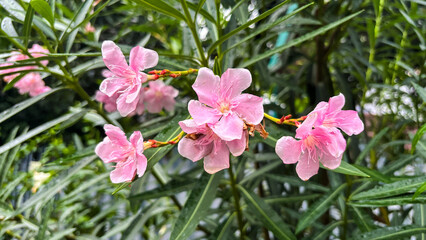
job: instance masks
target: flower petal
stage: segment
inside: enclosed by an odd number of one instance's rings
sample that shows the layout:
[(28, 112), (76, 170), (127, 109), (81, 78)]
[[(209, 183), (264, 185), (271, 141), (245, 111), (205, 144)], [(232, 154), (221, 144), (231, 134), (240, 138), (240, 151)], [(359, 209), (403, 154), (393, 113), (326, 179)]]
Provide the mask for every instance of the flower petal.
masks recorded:
[(301, 139), (305, 138), (307, 136), (311, 134), (312, 128), (318, 117), (318, 113), (314, 112), (310, 112), (307, 117), (300, 126), (296, 129), (296, 133), (295, 137)]
[(139, 98), (143, 96), (140, 94), (136, 94), (141, 91), (140, 90), (141, 86), (137, 85), (132, 88), (126, 90), (118, 97), (117, 102), (117, 109), (122, 117), (128, 116), (131, 113), (135, 110), (137, 106), (140, 99)]
[(158, 54), (156, 51), (148, 49), (138, 46), (135, 47), (131, 49), (129, 63), (130, 61), (130, 67), (135, 71), (143, 71), (144, 69), (151, 68), (157, 65), (158, 63)]
[(136, 165), (137, 173), (138, 177), (142, 177), (146, 170), (147, 166), (147, 158), (142, 154), (136, 154)]
[(198, 125), (201, 125), (207, 123), (215, 124), (220, 118), (221, 117), (221, 113), (216, 109), (208, 107), (204, 105), (200, 102), (195, 100), (191, 100), (188, 104), (188, 110), (191, 116)]
[(102, 82), (99, 88), (100, 91), (110, 97), (116, 93), (116, 92), (124, 89), (128, 87), (128, 85), (126, 81), (126, 79), (118, 77), (111, 77), (102, 81)]
[(121, 162), (117, 164), (115, 170), (113, 170), (110, 174), (110, 178), (113, 183), (130, 182), (135, 177), (136, 171), (135, 156), (129, 156), (129, 157), (126, 162)]
[(228, 168), (229, 168), (229, 151), (224, 141), (218, 141), (214, 142), (214, 147), (210, 154), (205, 157), (204, 160), (204, 168), (207, 173), (212, 174), (213, 174), (223, 169)]
[(136, 150), (138, 154), (142, 154), (144, 150), (143, 136), (142, 135), (140, 131), (134, 131), (132, 135), (130, 137), (130, 139), (129, 139), (134, 149), (136, 149)]
[(242, 137), (244, 124), (242, 120), (237, 116), (234, 114), (228, 114), (227, 116), (223, 115), (223, 116), (220, 121), (212, 126), (211, 127), (211, 128), (215, 134), (219, 136), (222, 140), (227, 141), (231, 141), (237, 139), (241, 139)]
[(179, 141), (178, 148), (178, 150), (179, 154), (186, 158), (187, 158), (194, 162), (199, 160), (204, 157), (212, 151), (213, 145), (214, 144), (202, 145), (198, 145), (196, 141), (185, 137)]
[(341, 93), (337, 96), (331, 97), (329, 100), (328, 113), (331, 113), (336, 111), (340, 111), (343, 107), (345, 104), (345, 98), (343, 94)]
[(326, 168), (331, 169), (335, 169), (340, 166), (343, 154), (339, 155), (341, 156), (337, 156), (337, 157), (332, 155), (327, 152), (323, 152), (323, 154), (320, 160), (320, 161)]
[(260, 97), (249, 94), (242, 94), (232, 99), (232, 103), (237, 105), (236, 107), (231, 110), (235, 112), (243, 119), (247, 122), (251, 124), (257, 125), (258, 124), (262, 121), (264, 116), (263, 99)]
[(207, 68), (202, 68), (198, 70), (198, 75), (192, 87), (197, 94), (200, 102), (213, 107), (216, 103), (218, 99), (219, 89), (219, 84), (220, 80), (219, 76), (214, 75), (213, 71)]
[(313, 176), (318, 173), (319, 167), (319, 161), (317, 160), (311, 159), (311, 158), (308, 152), (306, 152), (301, 154), (299, 161), (296, 167), (296, 171), (298, 175), (302, 180), (306, 181)]
[(280, 157), (284, 164), (293, 164), (299, 161), (299, 158), (301, 154), (301, 146), (302, 142), (288, 136), (284, 136), (279, 139), (276, 144), (275, 151), (279, 157)]
[(111, 141), (114, 144), (122, 146), (126, 146), (130, 145), (126, 138), (125, 134), (120, 128), (115, 126), (111, 124), (105, 124), (104, 127), (105, 133)]
[(354, 134), (356, 135), (360, 133), (364, 130), (364, 125), (363, 123), (359, 117), (357, 112), (352, 110), (344, 110), (339, 112), (338, 112), (334, 118), (335, 118), (334, 122), (336, 122), (336, 127), (340, 128), (343, 131), (350, 136)]
[(241, 139), (236, 139), (231, 141), (227, 141), (226, 143), (228, 147), (230, 152), (235, 156), (240, 156), (245, 150), (247, 146), (247, 138), (248, 132), (246, 131), (244, 131)]
[(107, 68), (116, 75), (121, 77), (123, 73), (128, 67), (125, 57), (122, 52), (120, 48), (113, 42), (108, 40), (109, 41), (104, 41), (102, 45), (102, 52), (103, 60)]
[(184, 132), (188, 134), (194, 133), (197, 132), (197, 126), (198, 126), (193, 119), (189, 119), (187, 120), (181, 121), (180, 120), (179, 125)]
[(113, 144), (112, 143), (108, 137), (105, 137), (103, 141), (98, 144), (95, 149), (95, 152), (98, 157), (104, 162), (106, 163), (113, 162), (118, 160), (120, 160), (113, 156), (112, 157), (112, 153), (120, 151), (121, 149), (119, 145)]
[(247, 89), (251, 84), (252, 80), (250, 72), (246, 69), (240, 68), (234, 68), (236, 69), (228, 68), (223, 74), (220, 81), (220, 99), (227, 99), (231, 100), (241, 94), (243, 90)]

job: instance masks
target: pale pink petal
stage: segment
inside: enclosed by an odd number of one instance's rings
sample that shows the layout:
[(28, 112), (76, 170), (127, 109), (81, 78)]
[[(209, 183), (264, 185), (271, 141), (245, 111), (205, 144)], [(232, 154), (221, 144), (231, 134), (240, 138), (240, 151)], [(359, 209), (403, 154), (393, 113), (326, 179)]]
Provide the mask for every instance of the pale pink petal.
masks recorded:
[(120, 95), (117, 100), (117, 109), (122, 117), (128, 116), (131, 113), (135, 110), (138, 104), (140, 98), (136, 99), (138, 97), (142, 97), (141, 95), (137, 95), (141, 87), (140, 85), (137, 85), (135, 86), (129, 90), (127, 90)]
[(364, 130), (364, 125), (360, 118), (359, 117), (357, 112), (352, 110), (345, 110), (337, 113), (334, 117), (334, 122), (336, 123), (336, 127), (340, 128), (343, 131), (350, 136), (354, 134), (356, 135), (360, 133)]
[(311, 158), (308, 152), (306, 152), (301, 154), (300, 158), (296, 167), (296, 171), (298, 175), (302, 180), (306, 181), (314, 175), (318, 173), (319, 167), (319, 159), (315, 160)]
[(115, 76), (114, 75), (112, 72), (106, 69), (103, 69), (101, 73), (103, 77), (108, 78)]
[(230, 152), (235, 156), (240, 156), (245, 150), (247, 146), (247, 136), (248, 134), (246, 130), (244, 133), (243, 131), (242, 138), (240, 139), (236, 139), (231, 141), (227, 141), (226, 143), (228, 147)]
[(179, 91), (171, 86), (164, 86), (163, 89), (163, 94), (166, 96), (173, 98), (177, 97), (179, 93)]
[(237, 139), (241, 139), (242, 137), (244, 124), (242, 120), (237, 116), (233, 114), (228, 114), (226, 117), (224, 114), (220, 121), (211, 127), (214, 133), (219, 136), (222, 140), (227, 141), (231, 141)]
[(260, 97), (249, 94), (241, 94), (233, 99), (232, 102), (236, 104), (237, 106), (231, 110), (239, 114), (239, 116), (247, 122), (251, 124), (257, 125), (258, 124), (262, 121), (264, 116), (263, 99)]
[(320, 160), (320, 161), (324, 166), (325, 167), (329, 169), (335, 169), (340, 166), (342, 157), (344, 155), (337, 156), (337, 157), (332, 155), (327, 152), (323, 152), (323, 154)]
[(47, 86), (42, 86), (44, 87), (37, 88), (30, 91), (29, 95), (32, 97), (34, 97), (43, 93), (47, 92), (51, 90), (51, 88)]
[(293, 164), (299, 161), (299, 156), (300, 158), (302, 148), (301, 146), (302, 142), (288, 136), (284, 136), (279, 139), (276, 144), (275, 151), (282, 161), (286, 164)]
[(131, 49), (130, 56), (129, 63), (130, 61), (130, 67), (135, 71), (143, 71), (144, 69), (151, 68), (157, 65), (158, 61), (158, 55), (156, 51), (148, 49), (138, 46), (137, 46)]
[(122, 146), (128, 146), (129, 144), (129, 142), (128, 142), (124, 132), (119, 128), (111, 124), (105, 124), (104, 127), (105, 133), (111, 141), (114, 144)]
[(143, 139), (142, 135), (140, 131), (134, 131), (130, 137), (130, 141), (134, 149), (136, 149), (136, 150), (138, 154), (142, 154), (144, 150), (144, 146)]
[(161, 99), (154, 99), (150, 98), (152, 99), (147, 99), (145, 102), (145, 106), (148, 112), (153, 113), (157, 113), (161, 112), (162, 108), (163, 108)]
[(105, 137), (103, 141), (101, 142), (96, 146), (95, 151), (96, 155), (99, 156), (100, 159), (106, 163), (117, 161), (118, 159), (114, 158), (116, 157), (111, 156), (113, 152), (116, 152), (121, 150), (119, 145), (113, 144), (108, 137)]
[(320, 102), (319, 102), (313, 111), (313, 112), (316, 111), (321, 110), (325, 108), (325, 109), (328, 108), (328, 103), (323, 101), (322, 101)]
[(213, 174), (223, 169), (229, 168), (229, 151), (224, 141), (216, 141), (213, 145), (215, 146), (209, 155), (205, 156), (204, 161), (204, 168), (207, 173), (212, 174)]
[(113, 183), (129, 182), (134, 178), (136, 173), (136, 169), (135, 156), (129, 156), (128, 160), (124, 162), (119, 162), (116, 167), (117, 168), (110, 173), (110, 178)]
[(147, 166), (147, 158), (142, 154), (136, 154), (136, 163), (137, 173), (138, 177), (142, 177), (146, 170)]
[(198, 75), (192, 87), (197, 94), (200, 102), (208, 105), (212, 107), (215, 106), (216, 103), (218, 99), (219, 89), (219, 84), (220, 80), (219, 76), (214, 75), (213, 71), (207, 68), (202, 68), (198, 70)]
[(331, 97), (329, 100), (329, 104), (328, 113), (334, 112), (336, 111), (340, 111), (343, 107), (345, 104), (345, 99), (344, 95), (340, 93), (338, 96)]
[(247, 89), (251, 85), (252, 79), (249, 70), (241, 68), (235, 68), (237, 69), (228, 68), (223, 74), (220, 81), (220, 99), (226, 99), (230, 100), (237, 96), (241, 94), (243, 90)]
[(317, 119), (318, 115), (316, 112), (311, 112), (303, 122), (296, 130), (296, 133), (295, 137), (301, 139), (302, 139), (308, 136), (312, 130), (312, 128)]
[(165, 98), (163, 101), (163, 105), (166, 110), (170, 112), (172, 112), (174, 109), (176, 104), (176, 100), (175, 102), (174, 98)]
[(122, 74), (128, 67), (125, 57), (122, 52), (120, 48), (113, 42), (108, 40), (109, 41), (104, 41), (102, 45), (102, 52), (103, 60), (107, 68), (116, 75), (121, 76)]
[(207, 145), (201, 145), (197, 144), (196, 140), (194, 140), (184, 137), (179, 141), (178, 146), (178, 150), (179, 154), (186, 158), (187, 158), (194, 162), (199, 160), (204, 157), (212, 151), (213, 145), (212, 143)]
[(204, 105), (200, 102), (195, 100), (191, 100), (188, 104), (188, 110), (191, 116), (198, 125), (201, 125), (206, 123), (210, 123), (214, 124), (215, 123), (219, 120), (222, 115), (217, 109), (211, 108)]
[(193, 119), (189, 119), (187, 120), (181, 121), (180, 120), (179, 125), (184, 132), (188, 134), (194, 133), (197, 132), (197, 126), (198, 126)]
[(110, 97), (116, 93), (116, 92), (124, 89), (128, 87), (128, 83), (127, 83), (126, 79), (117, 77), (111, 77), (102, 81), (99, 90), (105, 94)]

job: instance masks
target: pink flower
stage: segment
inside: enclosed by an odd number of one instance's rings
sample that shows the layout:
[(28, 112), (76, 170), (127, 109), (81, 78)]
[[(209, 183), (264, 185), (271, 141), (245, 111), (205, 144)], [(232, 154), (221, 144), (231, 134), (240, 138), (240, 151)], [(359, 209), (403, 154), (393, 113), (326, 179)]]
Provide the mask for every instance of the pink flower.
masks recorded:
[[(23, 60), (29, 59), (29, 57), (19, 52), (12, 52), (12, 55), (6, 60), (9, 62), (1, 64), (0, 66), (10, 66), (14, 64), (11, 62), (17, 62)], [(37, 44), (33, 44), (33, 46), (29, 49), (28, 50), (34, 58), (42, 57), (47, 55), (45, 54), (50, 52), (49, 51), (41, 46)], [(25, 66), (23, 67), (18, 67), (1, 70), (0, 69), (0, 74), (3, 74), (15, 72), (26, 70), (36, 69), (38, 67), (36, 66)], [(4, 77), (4, 82), (9, 82), (19, 75), (19, 73), (10, 75)], [(44, 60), (40, 62), (45, 66), (48, 64), (48, 60)]]
[(204, 168), (206, 172), (212, 174), (229, 167), (229, 153), (231, 152), (234, 156), (238, 156), (242, 154), (246, 148), (247, 140), (247, 132), (243, 133), (240, 139), (229, 141), (224, 141), (212, 131), (208, 124), (199, 125), (192, 119), (188, 120), (182, 121), (179, 124), (184, 132), (188, 134), (185, 138), (181, 139), (178, 145), (178, 152), (183, 156), (195, 162), (203, 158), (204, 158)]
[(155, 81), (151, 81), (147, 84), (149, 84), (149, 88), (145, 91), (144, 95), (145, 102), (145, 106), (150, 113), (159, 113), (163, 108), (169, 111), (174, 111), (175, 102), (174, 98), (180, 93), (176, 89), (171, 86), (165, 85), (160, 79)]
[(103, 141), (96, 146), (95, 152), (105, 163), (116, 162), (115, 170), (111, 172), (110, 176), (112, 183), (128, 182), (132, 181), (136, 174), (140, 177), (143, 176), (147, 166), (147, 158), (143, 155), (144, 147), (143, 138), (141, 132), (135, 131), (130, 137), (130, 143), (127, 139), (123, 131), (119, 128), (109, 124), (105, 124), (104, 127), (107, 137), (105, 137)]
[(131, 49), (130, 56), (130, 65), (127, 65), (126, 59), (118, 46), (113, 41), (104, 41), (102, 45), (102, 53), (104, 62), (113, 75), (103, 81), (100, 86), (100, 91), (110, 97), (117, 93), (118, 95), (117, 102), (117, 108), (121, 116), (126, 116), (135, 111), (141, 112), (137, 108), (138, 103), (143, 102), (143, 92), (142, 83), (147, 81), (147, 75), (142, 72), (144, 69), (154, 67), (158, 61), (158, 54), (154, 51), (138, 46)]
[(243, 90), (249, 87), (251, 83), (251, 73), (246, 69), (228, 69), (221, 77), (215, 76), (211, 70), (206, 68), (200, 68), (197, 78), (192, 87), (198, 95), (199, 101), (191, 100), (188, 105), (189, 112), (197, 125), (202, 125), (209, 124), (213, 132), (224, 141), (241, 140), (243, 136), (243, 132), (244, 124), (243, 120), (250, 124), (257, 125), (262, 121), (264, 112), (262, 102), (262, 98), (249, 94), (241, 94)]
[(14, 85), (14, 87), (18, 88), (20, 94), (30, 93), (28, 94), (32, 97), (33, 97), (48, 91), (52, 89), (46, 85), (45, 87), (45, 83), (42, 79), (40, 74), (38, 73), (32, 72), (27, 74)]
[(117, 106), (116, 101), (118, 97), (118, 94), (115, 94), (110, 97), (100, 91), (96, 91), (95, 95), (95, 99), (100, 102), (102, 102), (104, 107), (107, 112), (113, 112), (117, 111)]
[(95, 27), (89, 22), (85, 25), (84, 30), (86, 33), (92, 33), (96, 31)]
[(322, 126), (327, 128), (332, 131), (337, 131), (336, 127), (339, 128), (343, 131), (350, 136), (354, 134), (356, 135), (360, 133), (364, 130), (364, 125), (358, 115), (356, 111), (350, 110), (341, 110), (345, 103), (345, 99), (344, 95), (340, 93), (338, 96), (331, 97), (328, 103), (324, 102), (320, 102), (316, 107), (310, 114), (317, 113), (318, 117), (314, 125), (315, 126)]
[(335, 169), (340, 165), (343, 153), (346, 147), (346, 143), (340, 131), (331, 131), (323, 126), (317, 126), (313, 129), (315, 123), (318, 119), (320, 117), (318, 113), (311, 113), (303, 123), (299, 127), (296, 131), (296, 136), (299, 140), (286, 136), (283, 137), (278, 140), (275, 149), (278, 156), (282, 159), (283, 163), (288, 164), (298, 163), (296, 167), (296, 172), (301, 179), (305, 181), (307, 180), (318, 172), (320, 162), (326, 167), (330, 169)]

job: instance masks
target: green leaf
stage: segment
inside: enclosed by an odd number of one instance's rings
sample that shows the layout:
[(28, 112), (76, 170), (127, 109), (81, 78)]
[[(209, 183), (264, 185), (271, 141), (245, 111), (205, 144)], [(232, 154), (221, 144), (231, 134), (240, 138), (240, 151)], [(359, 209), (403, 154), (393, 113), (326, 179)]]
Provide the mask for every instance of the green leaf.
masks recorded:
[(174, 7), (170, 5), (162, 0), (131, 0), (134, 2), (145, 7), (148, 7), (168, 16), (174, 17), (175, 19), (182, 20), (186, 22), (187, 21), (184, 15), (178, 10)]
[(411, 150), (411, 154), (415, 154), (414, 153), (416, 149), (416, 146), (418, 142), (422, 137), (426, 131), (426, 123), (424, 124), (423, 124), (421, 128), (417, 130), (417, 131), (414, 137), (413, 137)]
[(242, 194), (249, 208), (256, 218), (257, 220), (261, 221), (266, 228), (272, 232), (279, 239), (296, 239), (296, 238), (289, 228), (274, 210), (262, 199), (253, 193), (249, 193), (246, 189), (239, 185), (238, 187)]
[(41, 202), (49, 201), (53, 196), (59, 192), (69, 184), (71, 183), (71, 178), (81, 170), (81, 169), (89, 164), (98, 157), (94, 155), (84, 158), (75, 164), (70, 168), (61, 172), (58, 176), (53, 179), (46, 185), (35, 194), (22, 204), (22, 206), (15, 211), (15, 215), (20, 213), (28, 209)]
[(20, 74), (11, 81), (7, 83), (8, 84), (4, 87), (3, 92), (5, 92), (9, 90), (20, 80), (28, 73), (22, 73)]
[[(85, 20), (85, 16), (90, 10), (92, 6), (93, 0), (86, 0), (81, 6), (70, 23), (69, 24), (67, 28), (68, 29), (72, 26), (76, 26), (78, 25)], [(67, 41), (66, 43), (65, 52), (68, 53), (70, 52), (71, 48), (79, 29), (77, 27), (76, 29), (72, 29), (68, 36), (64, 32), (63, 36), (61, 36), (61, 42), (64, 38), (62, 37), (66, 36), (67, 36)]]
[(405, 196), (403, 197), (399, 197), (382, 199), (362, 200), (349, 202), (350, 205), (357, 207), (378, 207), (395, 205), (414, 204), (418, 203), (422, 204), (426, 204), (426, 197), (424, 196), (419, 197), (415, 199), (414, 199), (410, 196)]
[(353, 236), (353, 239), (361, 239), (376, 240), (405, 239), (406, 237), (410, 237), (420, 233), (425, 233), (426, 231), (426, 227), (424, 227), (413, 225), (406, 225), (408, 226), (403, 226), (389, 227), (381, 228), (359, 235), (357, 235)]
[(299, 233), (318, 219), (322, 214), (328, 210), (331, 205), (332, 205), (333, 201), (346, 186), (346, 184), (343, 184), (336, 189), (336, 190), (329, 192), (329, 194), (324, 194), (324, 196), (317, 201), (311, 206), (308, 209), (302, 216), (299, 221), (296, 228), (296, 233), (298, 234)]
[(349, 208), (349, 212), (354, 218), (355, 222), (359, 228), (362, 232), (367, 232), (371, 231), (376, 228), (376, 226), (370, 216), (364, 212), (364, 209), (355, 207), (356, 206), (350, 206)]
[(30, 4), (34, 10), (38, 13), (44, 18), (53, 26), (54, 22), (54, 17), (50, 7), (48, 3), (44, 0), (31, 0)]
[(270, 23), (257, 27), (255, 31), (242, 39), (238, 41), (234, 44), (226, 49), (223, 54), (223, 55), (232, 49), (249, 40), (266, 31), (283, 22), (289, 19), (298, 13), (302, 11), (308, 7), (314, 4), (314, 2), (312, 2), (301, 7), (291, 13), (284, 16), (278, 19), (271, 23)]
[(380, 172), (376, 170), (372, 169), (362, 166), (358, 165), (354, 165), (355, 167), (364, 172), (370, 175), (372, 178), (385, 183), (391, 183), (392, 181), (390, 177), (385, 175)]
[(1, 23), (1, 30), (8, 40), (12, 42), (16, 47), (22, 50), (26, 48), (22, 45), (22, 44), (20, 39), (12, 23), (12, 19), (8, 17), (4, 17)]
[(23, 32), (24, 40), (24, 44), (23, 42), (24, 47), (27, 47), (28, 45), (29, 37), (31, 32), (33, 19), (34, 14), (34, 10), (32, 6), (30, 5), (29, 5), (26, 12), (25, 19), (22, 32)]
[(426, 103), (426, 92), (425, 88), (424, 88), (420, 86), (414, 82), (411, 82), (411, 83), (415, 89), (419, 96), (420, 96), (424, 103)]
[[(11, 150), (1, 154), (0, 159), (0, 185), (1, 187), (13, 162), (19, 149), (19, 145), (17, 146)], [(13, 140), (15, 138), (19, 128), (17, 125), (11, 132), (8, 137), (6, 141), (8, 142)], [(23, 129), (25, 130), (21, 134), (26, 134), (27, 129)]]
[(0, 219), (3, 219), (8, 218), (13, 216), (13, 214), (14, 210), (13, 210), (12, 206), (2, 201), (0, 201)]
[(266, 11), (257, 17), (249, 21), (228, 33), (220, 38), (209, 47), (208, 52), (208, 56), (209, 56), (215, 51), (216, 47), (223, 43), (224, 42), (231, 37), (235, 35), (239, 32), (247, 28), (251, 25), (267, 17), (273, 13), (280, 8), (290, 0), (286, 0), (272, 8)]
[(367, 145), (356, 159), (355, 162), (355, 164), (360, 165), (371, 149), (377, 145), (383, 136), (388, 132), (389, 128), (390, 127), (385, 127), (387, 128), (382, 129), (379, 133), (374, 136)]
[(329, 235), (330, 237), (330, 232), (337, 227), (344, 224), (344, 221), (337, 221), (329, 224), (323, 231), (318, 234), (316, 234), (314, 239), (312, 240), (317, 240), (326, 239)]
[(39, 95), (35, 97), (30, 98), (17, 104), (6, 110), (0, 113), (0, 123), (4, 121), (18, 113), (23, 110), (34, 104), (48, 96), (60, 90), (66, 89), (64, 88), (56, 88), (44, 93)]
[(310, 189), (315, 191), (328, 192), (330, 189), (321, 185), (314, 183), (311, 181), (303, 181), (298, 178), (287, 176), (280, 175), (276, 174), (268, 174), (267, 176), (268, 178), (279, 182), (286, 183), (291, 184), (289, 185), (302, 186), (306, 188), (306, 189)]
[(415, 199), (421, 194), (425, 191), (426, 191), (426, 182), (424, 182), (416, 191), (414, 195), (412, 197), (413, 201)]
[(171, 196), (184, 191), (187, 191), (191, 190), (194, 186), (196, 181), (192, 180), (194, 179), (188, 179), (190, 180), (186, 180), (180, 181), (172, 180), (163, 186), (141, 193), (129, 196), (129, 200), (136, 200), (141, 201), (151, 199), (157, 199), (166, 196)]
[(426, 180), (426, 176), (416, 177), (418, 178), (407, 179), (403, 180), (394, 182), (389, 184), (385, 184), (381, 186), (377, 186), (374, 188), (354, 195), (351, 199), (354, 200), (375, 199), (377, 198), (388, 197), (406, 193), (411, 192), (422, 185)]
[(74, 116), (79, 114), (79, 112), (77, 113), (72, 114), (67, 114), (43, 124), (29, 131), (29, 132), (24, 135), (22, 135), (15, 139), (1, 146), (0, 147), (0, 154), (1, 154), (20, 144), (33, 137), (53, 127), (66, 121)]
[(355, 17), (364, 11), (365, 10), (362, 10), (358, 12), (350, 15), (335, 22), (329, 24), (311, 32), (304, 35), (293, 40), (282, 46), (265, 52), (254, 57), (249, 60), (242, 63), (239, 67), (247, 67), (251, 65), (264, 59), (268, 58), (277, 53), (284, 51), (284, 50), (297, 45), (303, 42), (313, 38), (326, 32), (336, 27), (341, 24), (346, 22)]
[(348, 175), (360, 176), (365, 177), (370, 177), (368, 174), (360, 170), (354, 166), (344, 161), (342, 161), (340, 166), (338, 168), (334, 169), (329, 169), (325, 167), (322, 165), (320, 165), (322, 168), (336, 172)]
[(197, 16), (199, 12), (205, 19), (206, 19), (211, 22), (214, 23), (216, 22), (214, 17), (212, 15), (202, 8), (203, 5), (206, 0), (202, 0), (196, 5), (193, 3), (187, 1), (186, 4), (187, 2), (188, 7), (195, 11), (195, 15), (194, 19), (196, 19), (196, 14)]
[(206, 216), (207, 211), (215, 198), (217, 187), (222, 176), (221, 172), (214, 174), (209, 174), (204, 172), (201, 176), (197, 183), (195, 187), (190, 194), (179, 216), (174, 225), (170, 238), (176, 240), (183, 239), (187, 240), (195, 230), (197, 225), (202, 218)]
[(235, 212), (232, 214), (219, 225), (218, 225), (216, 229), (213, 233), (209, 238), (209, 240), (225, 240), (229, 239), (229, 230), (235, 217), (237, 213)]

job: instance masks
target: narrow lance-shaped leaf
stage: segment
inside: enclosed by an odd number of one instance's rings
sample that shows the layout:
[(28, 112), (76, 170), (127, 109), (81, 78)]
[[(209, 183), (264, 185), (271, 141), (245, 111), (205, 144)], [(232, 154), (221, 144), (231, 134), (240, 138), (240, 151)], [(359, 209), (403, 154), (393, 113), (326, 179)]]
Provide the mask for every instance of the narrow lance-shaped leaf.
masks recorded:
[(46, 1), (42, 0), (31, 0), (30, 4), (34, 10), (38, 13), (49, 22), (52, 27), (54, 23), (54, 18), (53, 14), (49, 5)]
[(291, 240), (296, 238), (289, 228), (274, 210), (258, 196), (252, 193), (249, 193), (246, 189), (239, 185), (238, 187), (243, 196), (246, 201), (248, 206), (251, 211), (255, 216), (257, 220), (261, 221), (267, 229), (271, 231), (279, 239), (286, 239)]
[(171, 233), (171, 239), (179, 240), (180, 239), (188, 239), (195, 230), (197, 225), (204, 215), (206, 217), (206, 213), (215, 198), (216, 193), (219, 182), (222, 176), (221, 172), (212, 175), (204, 172), (201, 176), (195, 187), (192, 191), (187, 200), (178, 218), (175, 223), (174, 227)]
[(358, 207), (378, 207), (395, 205), (414, 204), (425, 204), (426, 202), (426, 197), (422, 196), (414, 199), (410, 196), (405, 196), (403, 197), (399, 197), (380, 199), (371, 199), (355, 201), (349, 202), (350, 205)]
[(157, 188), (134, 195), (129, 196), (129, 199), (134, 200), (143, 201), (141, 200), (155, 199), (166, 196), (171, 196), (184, 191), (188, 191), (191, 190), (194, 186), (196, 182), (193, 178), (188, 180), (180, 181), (173, 181), (173, 180), (158, 188)]
[(363, 150), (356, 159), (355, 162), (355, 164), (360, 165), (371, 149), (377, 145), (382, 137), (386, 134), (389, 129), (387, 126), (386, 128), (382, 129), (378, 134), (374, 136)]
[(381, 186), (377, 186), (370, 190), (359, 193), (353, 196), (351, 200), (371, 199), (375, 199), (384, 197), (388, 197), (406, 193), (414, 191), (426, 181), (426, 176), (416, 177), (418, 178), (407, 179), (388, 184), (385, 184)]
[(354, 166), (344, 161), (342, 161), (339, 167), (335, 169), (330, 169), (326, 168), (321, 164), (320, 166), (325, 169), (330, 170), (335, 172), (344, 174), (349, 175), (359, 176), (366, 177), (370, 177), (368, 174), (360, 170)]
[(421, 194), (425, 191), (426, 191), (426, 182), (424, 182), (416, 191), (415, 193), (412, 197), (413, 200), (417, 198)]
[(422, 137), (426, 131), (426, 123), (424, 124), (423, 124), (421, 128), (417, 130), (417, 131), (414, 137), (413, 137), (411, 149), (411, 154), (415, 154), (414, 153), (416, 149), (416, 146), (419, 141)]
[(305, 229), (307, 227), (320, 217), (323, 213), (327, 211), (331, 205), (332, 205), (333, 201), (346, 186), (346, 184), (342, 184), (342, 185), (332, 192), (328, 194), (326, 194), (312, 205), (308, 209), (302, 216), (297, 225), (296, 229), (296, 233), (298, 233)]
[(179, 20), (187, 21), (184, 15), (178, 10), (176, 8), (161, 0), (131, 0), (141, 5), (155, 10), (159, 12), (168, 16), (171, 16)]
[(293, 40), (282, 46), (265, 52), (254, 57), (249, 60), (242, 63), (239, 67), (247, 67), (257, 62), (270, 57), (276, 53), (278, 53), (284, 51), (284, 50), (297, 45), (303, 42), (313, 38), (326, 32), (334, 28), (343, 23), (348, 21), (363, 12), (363, 10), (356, 13), (350, 15), (335, 22), (329, 24), (325, 26), (311, 32)]
[(26, 12), (25, 19), (22, 32), (23, 32), (24, 40), (24, 47), (27, 47), (28, 45), (29, 38), (31, 31), (33, 19), (34, 14), (34, 10), (31, 5), (29, 5)]
[(426, 233), (426, 227), (414, 225), (406, 225), (408, 226), (403, 226), (389, 227), (381, 228), (359, 235), (357, 235), (353, 236), (353, 239), (358, 239), (379, 240), (402, 239), (404, 239), (407, 237), (410, 237), (420, 233)]

